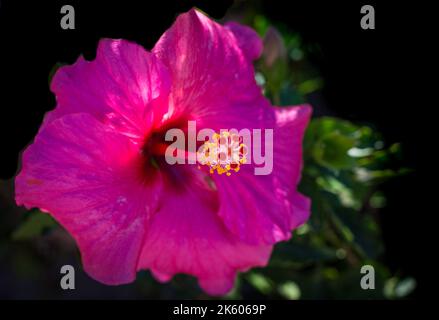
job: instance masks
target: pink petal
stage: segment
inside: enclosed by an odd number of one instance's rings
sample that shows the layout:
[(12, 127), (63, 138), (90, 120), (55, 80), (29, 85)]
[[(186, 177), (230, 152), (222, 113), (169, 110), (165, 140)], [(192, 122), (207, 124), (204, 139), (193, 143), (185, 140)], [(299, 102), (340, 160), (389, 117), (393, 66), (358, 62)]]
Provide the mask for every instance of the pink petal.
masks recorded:
[(292, 195), (290, 200), (291, 204), (292, 218), (291, 223), (291, 227), (294, 229), (302, 225), (309, 219), (311, 211), (311, 200), (305, 196), (298, 192), (291, 192)]
[(297, 186), (300, 181), (303, 162), (302, 142), (305, 131), (311, 116), (312, 110), (308, 104), (299, 106), (286, 108), (285, 107), (277, 108), (276, 113), (276, 128), (275, 135), (277, 135), (277, 141), (283, 141), (283, 143), (275, 143), (274, 152), (275, 161), (274, 162), (274, 172), (276, 179), (276, 183), (285, 193), (287, 204), (287, 208), (291, 215), (291, 228), (295, 228), (301, 225), (308, 220), (310, 213), (310, 200), (306, 197), (297, 192)]
[(226, 28), (232, 31), (236, 38), (239, 46), (243, 52), (246, 57), (250, 60), (254, 60), (260, 57), (262, 52), (263, 46), (262, 40), (256, 32), (256, 31), (249, 27), (240, 24), (235, 22), (229, 22), (225, 24)]
[(193, 9), (187, 13), (181, 14), (171, 28), (164, 33), (152, 51), (166, 66), (170, 72), (172, 81), (171, 100), (168, 116), (189, 118), (197, 121), (198, 128), (208, 127), (214, 129), (219, 129), (226, 125), (239, 125), (244, 113), (249, 119), (249, 124), (257, 118), (263, 110), (253, 107), (263, 101), (261, 90), (257, 85), (254, 78), (253, 66), (241, 49), (238, 40), (233, 32), (210, 19), (201, 13)]
[(29, 208), (37, 207), (50, 214), (67, 229), (76, 240), (80, 249), (85, 270), (92, 277), (106, 284), (120, 284), (132, 281), (135, 277), (137, 262), (145, 231), (145, 225), (148, 218), (155, 210), (160, 192), (159, 179), (144, 180), (139, 173), (142, 168), (142, 159), (139, 154), (137, 146), (126, 137), (105, 126), (89, 114), (81, 113), (62, 117), (49, 123), (40, 131), (32, 145), (27, 148), (23, 155), (23, 163), (21, 171), (16, 179), (16, 202)]
[(70, 66), (61, 67), (56, 73), (51, 82), (51, 89), (57, 97), (57, 108), (46, 116), (45, 123), (71, 113), (84, 112), (91, 114), (98, 120), (111, 123), (126, 134), (134, 136), (142, 136), (147, 129), (152, 124), (155, 108), (160, 108), (167, 104), (167, 98), (170, 86), (170, 80), (166, 69), (156, 57), (139, 45), (123, 40), (102, 39), (98, 46), (96, 59), (90, 62), (80, 57), (76, 63)]
[(248, 243), (259, 244), (272, 244), (279, 241), (289, 239), (291, 235), (291, 230), (304, 223), (309, 216), (310, 203), (308, 199), (296, 191), (302, 165), (302, 141), (305, 129), (311, 114), (311, 108), (307, 106), (301, 106), (290, 108), (277, 108), (275, 112), (275, 124), (273, 140), (273, 172), (268, 175), (254, 175), (255, 164), (245, 164), (240, 171), (229, 176), (221, 175), (213, 175), (220, 197), (220, 207), (218, 213), (230, 231), (244, 241)]
[(253, 246), (241, 242), (226, 229), (216, 212), (218, 207), (218, 199), (214, 191), (210, 189), (202, 180), (193, 179), (196, 169), (181, 166), (172, 168), (178, 171), (177, 176), (187, 176), (193, 178), (177, 186), (167, 185), (167, 199), (155, 216), (151, 219), (139, 263), (139, 269), (149, 268), (159, 281), (168, 281), (177, 273), (185, 273), (197, 277), (200, 285), (206, 292), (212, 295), (224, 294), (232, 288), (237, 271), (247, 271), (250, 267), (266, 265), (271, 251), (271, 245)]

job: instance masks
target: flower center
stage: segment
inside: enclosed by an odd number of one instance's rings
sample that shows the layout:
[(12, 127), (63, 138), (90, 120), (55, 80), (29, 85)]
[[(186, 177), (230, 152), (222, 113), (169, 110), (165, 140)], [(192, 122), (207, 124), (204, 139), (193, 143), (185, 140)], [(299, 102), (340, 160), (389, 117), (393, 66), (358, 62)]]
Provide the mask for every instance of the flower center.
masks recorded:
[(215, 133), (212, 137), (212, 141), (206, 141), (199, 150), (197, 154), (197, 159), (200, 164), (208, 166), (211, 174), (215, 172), (220, 175), (224, 173), (229, 177), (233, 171), (237, 173), (240, 169), (240, 165), (246, 163), (247, 148), (246, 145), (241, 142), (241, 138), (235, 134), (231, 134), (226, 131), (219, 134)]
[[(222, 129), (219, 134), (211, 130), (211, 135), (207, 141), (199, 138), (194, 129), (195, 125), (188, 121), (186, 126), (184, 121), (171, 121), (173, 122), (162, 126), (157, 130), (151, 133), (146, 137), (142, 152), (145, 158), (145, 169), (150, 173), (159, 169), (167, 168), (165, 171), (175, 172), (180, 170), (174, 165), (183, 164), (198, 164), (198, 169), (202, 170), (207, 167), (210, 174), (216, 173), (220, 175), (224, 174), (229, 177), (233, 172), (240, 172), (241, 165), (246, 163), (246, 158), (248, 150), (247, 146), (243, 142), (243, 137), (237, 134)], [(173, 134), (178, 130), (177, 140), (173, 141), (166, 141), (167, 131), (173, 129)], [(187, 138), (192, 138), (193, 140), (185, 142)], [(201, 137), (208, 137), (202, 134)]]

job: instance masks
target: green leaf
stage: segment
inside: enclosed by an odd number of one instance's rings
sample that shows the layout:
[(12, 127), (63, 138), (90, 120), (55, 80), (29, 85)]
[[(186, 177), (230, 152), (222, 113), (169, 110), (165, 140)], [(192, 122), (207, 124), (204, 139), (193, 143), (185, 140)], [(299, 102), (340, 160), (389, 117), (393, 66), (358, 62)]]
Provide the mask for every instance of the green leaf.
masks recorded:
[(320, 78), (316, 78), (312, 79), (309, 79), (301, 83), (298, 87), (298, 91), (303, 95), (307, 95), (311, 93), (321, 89), (323, 86), (323, 80)]
[(396, 277), (392, 277), (386, 281), (384, 288), (384, 294), (386, 298), (390, 299), (403, 298), (410, 294), (415, 289), (417, 284), (415, 279), (410, 277), (403, 279), (399, 279)]
[(335, 170), (351, 168), (355, 165), (355, 159), (348, 155), (348, 151), (355, 146), (356, 142), (353, 138), (343, 135), (339, 132), (336, 131), (326, 135), (318, 141), (314, 147), (313, 154), (316, 161), (321, 165)]
[(27, 240), (33, 238), (42, 234), (48, 229), (53, 228), (56, 224), (55, 220), (49, 215), (40, 211), (35, 211), (37, 212), (32, 212), (30, 216), (13, 232), (12, 237), (13, 240)]
[(248, 280), (252, 285), (254, 287), (260, 291), (261, 293), (266, 294), (270, 293), (273, 289), (273, 286), (270, 280), (265, 277), (264, 275), (257, 273), (250, 273), (247, 278)]
[(305, 102), (305, 101), (303, 97), (291, 84), (287, 83), (286, 84), (282, 86), (280, 93), (280, 105), (283, 106), (288, 106), (301, 104)]
[(313, 263), (331, 260), (337, 260), (335, 250), (325, 247), (321, 246), (317, 247), (307, 243), (301, 243), (291, 241), (287, 243), (282, 243), (276, 246), (272, 256), (272, 260), (273, 264), (282, 264), (283, 262), (306, 263)]
[(293, 281), (289, 281), (279, 286), (278, 290), (281, 295), (286, 298), (290, 300), (296, 300), (300, 299), (301, 293), (300, 287), (294, 282)]

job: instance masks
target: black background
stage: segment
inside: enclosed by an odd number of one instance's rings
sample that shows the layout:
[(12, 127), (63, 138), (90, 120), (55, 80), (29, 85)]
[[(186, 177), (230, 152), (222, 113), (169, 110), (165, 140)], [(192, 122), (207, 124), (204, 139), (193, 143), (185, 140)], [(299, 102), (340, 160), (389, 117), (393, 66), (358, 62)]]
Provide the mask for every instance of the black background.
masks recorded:
[[(301, 33), (306, 42), (318, 42), (321, 47), (321, 54), (311, 57), (312, 62), (318, 67), (325, 81), (325, 86), (321, 94), (334, 115), (361, 123), (372, 124), (382, 133), (387, 143), (402, 142), (404, 154), (403, 164), (414, 169), (414, 173), (394, 180), (383, 186), (388, 198), (388, 205), (381, 213), (388, 263), (392, 270), (402, 270), (404, 275), (413, 276), (418, 280), (418, 289), (413, 297), (424, 296), (425, 281), (432, 273), (429, 261), (435, 253), (424, 254), (427, 241), (433, 241), (424, 227), (434, 212), (431, 208), (426, 182), (431, 179), (431, 169), (426, 165), (429, 149), (427, 145), (429, 109), (430, 104), (420, 101), (424, 93), (418, 84), (426, 80), (420, 75), (424, 44), (432, 40), (431, 29), (427, 28), (427, 13), (430, 9), (420, 2), (415, 5), (392, 1), (345, 1), (266, 1), (261, 1), (262, 9), (269, 19), (281, 21)], [(48, 86), (48, 74), (56, 62), (72, 64), (81, 53), (88, 59), (93, 59), (98, 40), (103, 37), (131, 39), (149, 49), (172, 23), (178, 13), (186, 11), (193, 6), (197, 6), (214, 18), (222, 18), (233, 1), (89, 1), (2, 1), (0, 8), (0, 127), (1, 155), (0, 178), (11, 179), (17, 171), (19, 153), (34, 137), (46, 112), (56, 105)], [(376, 12), (376, 30), (361, 30), (360, 25), (360, 7), (365, 4), (373, 4)], [(61, 30), (60, 25), (60, 9), (66, 3), (75, 7), (76, 30)]]

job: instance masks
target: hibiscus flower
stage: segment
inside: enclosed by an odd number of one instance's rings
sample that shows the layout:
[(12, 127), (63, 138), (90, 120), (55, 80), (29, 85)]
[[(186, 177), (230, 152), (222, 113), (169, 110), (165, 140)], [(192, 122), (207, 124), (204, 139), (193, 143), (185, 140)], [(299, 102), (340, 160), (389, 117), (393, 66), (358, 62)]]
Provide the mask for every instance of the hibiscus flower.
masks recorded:
[[(158, 281), (169, 281), (177, 272), (196, 276), (201, 287), (209, 294), (224, 294), (232, 288), (236, 274), (257, 266), (266, 266), (275, 243), (290, 239), (292, 231), (308, 219), (310, 211), (310, 200), (297, 192), (302, 163), (302, 138), (311, 114), (311, 108), (305, 105), (285, 108), (272, 107), (255, 81), (252, 63), (261, 54), (262, 42), (253, 29), (234, 23), (220, 25), (194, 9), (181, 15), (150, 52), (135, 43), (123, 40), (102, 39), (99, 43), (95, 60), (87, 61), (81, 57), (72, 65), (59, 68), (51, 81), (51, 90), (57, 98), (57, 107), (47, 114), (34, 142), (24, 151), (21, 170), (16, 178), (16, 202), (29, 208), (37, 207), (53, 216), (75, 239), (80, 250), (84, 269), (93, 278), (106, 284), (115, 285), (133, 282), (138, 270), (149, 269)], [(164, 159), (163, 142), (166, 131), (171, 128), (185, 129), (188, 120), (195, 121), (198, 128), (210, 128), (218, 132), (222, 129), (273, 129), (273, 171), (267, 175), (255, 175), (252, 163), (244, 164), (240, 171), (230, 176), (214, 174), (198, 169), (196, 165), (169, 165)]]

